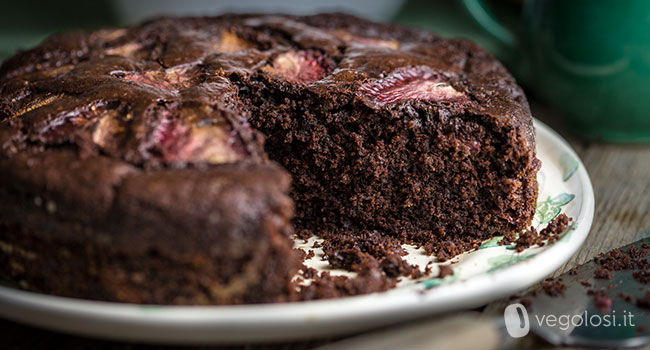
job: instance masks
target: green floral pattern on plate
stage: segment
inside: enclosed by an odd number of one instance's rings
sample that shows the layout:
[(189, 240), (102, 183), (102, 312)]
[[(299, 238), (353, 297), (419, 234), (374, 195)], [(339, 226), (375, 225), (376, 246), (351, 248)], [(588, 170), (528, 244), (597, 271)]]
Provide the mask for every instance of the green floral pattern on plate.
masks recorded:
[(529, 259), (537, 254), (531, 253), (529, 254), (506, 254), (493, 257), (487, 259), (487, 262), (490, 267), (487, 272), (490, 273), (512, 265), (519, 262)]
[(422, 284), (425, 289), (427, 289), (446, 284), (456, 281), (459, 279), (460, 275), (458, 271), (454, 271), (454, 275), (449, 275), (444, 278), (435, 278), (429, 279), (422, 281)]
[(562, 193), (552, 198), (549, 196), (544, 200), (537, 203), (537, 207), (535, 215), (535, 218), (538, 224), (546, 224), (550, 222), (558, 216), (561, 212), (561, 208), (571, 202), (575, 197), (575, 195), (566, 193)]
[(562, 180), (565, 182), (569, 180), (578, 168), (578, 162), (571, 154), (567, 153), (563, 153), (559, 159), (559, 164), (562, 170)]
[(480, 249), (484, 249), (489, 248), (503, 246), (499, 243), (502, 241), (503, 237), (501, 234), (500, 236), (496, 236), (490, 239), (483, 241), (483, 242), (479, 248)]

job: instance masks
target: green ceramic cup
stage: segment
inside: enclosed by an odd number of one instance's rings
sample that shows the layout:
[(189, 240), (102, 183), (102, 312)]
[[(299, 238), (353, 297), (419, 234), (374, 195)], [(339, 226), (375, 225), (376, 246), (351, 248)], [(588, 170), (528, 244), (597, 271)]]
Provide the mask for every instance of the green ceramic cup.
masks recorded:
[(519, 26), (507, 26), (501, 23), (504, 14), (496, 11), (482, 0), (463, 0), (466, 9), (483, 28), (502, 43), (508, 52), (504, 55), (506, 62), (520, 81), (536, 96), (551, 104), (565, 115), (567, 125), (571, 131), (590, 139), (626, 142), (650, 142), (650, 0), (528, 0), (524, 3)]

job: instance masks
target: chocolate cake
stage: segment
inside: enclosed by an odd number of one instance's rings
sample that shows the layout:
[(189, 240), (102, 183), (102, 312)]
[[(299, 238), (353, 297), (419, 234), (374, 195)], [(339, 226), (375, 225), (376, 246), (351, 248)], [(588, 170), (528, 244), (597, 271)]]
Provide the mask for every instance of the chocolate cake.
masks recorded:
[[(155, 19), (130, 28), (101, 30), (91, 33), (69, 32), (53, 36), (34, 49), (18, 53), (0, 66), (0, 274), (26, 289), (68, 296), (139, 303), (187, 303), (196, 304), (272, 302), (296, 299), (292, 277), (301, 268), (302, 254), (292, 249), (292, 233), (330, 238), (328, 248), (338, 265), (358, 268), (360, 260), (386, 256), (362, 247), (387, 239), (419, 245), (442, 259), (471, 248), (488, 237), (522, 231), (532, 221), (537, 194), (535, 145), (531, 115), (523, 92), (500, 63), (471, 42), (338, 14), (306, 16), (228, 14), (217, 17)], [(393, 255), (382, 264), (395, 275), (415, 273)], [(337, 245), (344, 245), (349, 255), (337, 255)], [(354, 238), (369, 237), (357, 247)]]

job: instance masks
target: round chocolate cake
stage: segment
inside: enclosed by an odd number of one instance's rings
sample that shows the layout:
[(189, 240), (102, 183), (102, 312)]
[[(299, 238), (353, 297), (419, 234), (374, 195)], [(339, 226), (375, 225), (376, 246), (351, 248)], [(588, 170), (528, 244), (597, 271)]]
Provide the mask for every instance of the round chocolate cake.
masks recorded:
[[(442, 260), (449, 258), (495, 235), (522, 231), (533, 219), (537, 193), (534, 131), (525, 95), (500, 63), (472, 43), (396, 26), (374, 23), (343, 14), (304, 16), (230, 14), (217, 17), (156, 19), (134, 27), (58, 34), (35, 48), (16, 54), (0, 66), (0, 276), (21, 288), (65, 296), (138, 303), (209, 304), (273, 302), (297, 299), (293, 276), (301, 269), (303, 254), (293, 249), (291, 235), (328, 237), (331, 252), (344, 246), (366, 254), (386, 240), (419, 245)], [(400, 262), (381, 260), (381, 272), (390, 276), (399, 273)], [(350, 267), (350, 255), (331, 254), (331, 261)]]

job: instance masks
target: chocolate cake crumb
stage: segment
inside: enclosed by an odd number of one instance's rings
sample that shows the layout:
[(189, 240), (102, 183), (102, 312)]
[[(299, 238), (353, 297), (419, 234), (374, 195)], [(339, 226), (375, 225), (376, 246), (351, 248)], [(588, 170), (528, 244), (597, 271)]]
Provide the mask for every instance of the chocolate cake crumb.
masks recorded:
[(634, 297), (633, 295), (621, 292), (620, 291), (617, 295), (619, 298), (627, 302), (631, 302), (630, 303), (634, 301)]
[(408, 254), (401, 245), (400, 241), (392, 237), (383, 235), (376, 231), (372, 231), (364, 230), (357, 236), (329, 235), (324, 238), (323, 249), (325, 254), (324, 258), (328, 261), (329, 265), (334, 268), (339, 268), (351, 271), (359, 271), (364, 268), (369, 264), (374, 264), (378, 265), (386, 276), (391, 277), (407, 276), (413, 278), (421, 277), (423, 274), (417, 266), (408, 264), (402, 257)]
[[(302, 240), (307, 241), (313, 236), (313, 234), (310, 230), (300, 229), (296, 229), (294, 232), (295, 237)], [(316, 242), (314, 242), (314, 245), (318, 243)]]
[(409, 277), (414, 279), (419, 278), (425, 275), (427, 273), (421, 271), (417, 266), (413, 265), (407, 263), (403, 258), (396, 255), (389, 255), (379, 261), (381, 267), (385, 274), (390, 277), (395, 277), (402, 276)]
[(644, 296), (636, 299), (636, 305), (643, 308), (648, 309), (650, 309), (650, 290), (649, 292), (645, 292)]
[(562, 283), (558, 281), (551, 281), (547, 282), (544, 282), (542, 285), (543, 291), (548, 295), (553, 297), (558, 296), (563, 294), (566, 289), (566, 286)]
[(517, 239), (517, 233), (513, 232), (509, 233), (507, 233), (503, 235), (503, 238), (497, 243), (500, 245), (509, 245), (515, 243)]
[(454, 273), (453, 269), (448, 265), (439, 265), (439, 271), (438, 278), (444, 278), (448, 276), (452, 276)]
[(642, 247), (630, 246), (624, 250), (619, 248), (611, 250), (606, 253), (602, 253), (594, 259), (594, 261), (605, 268), (614, 271), (618, 271), (628, 269), (642, 269), (649, 266), (647, 259), (648, 249)]
[(515, 242), (516, 246), (515, 248), (517, 252), (521, 252), (526, 249), (532, 246), (537, 245), (541, 246), (544, 244), (541, 235), (538, 235), (534, 227), (530, 227), (529, 229), (520, 234)]
[(543, 240), (548, 240), (548, 243), (552, 243), (559, 239), (560, 234), (561, 234), (568, 228), (568, 224), (572, 219), (568, 218), (565, 213), (561, 213), (554, 219), (543, 229), (539, 232)]
[(300, 271), (301, 271), (302, 276), (307, 279), (311, 279), (317, 276), (318, 275), (318, 271), (316, 269), (303, 265)]
[(304, 250), (300, 249), (293, 249), (294, 253), (298, 256), (299, 256), (301, 260), (305, 260), (307, 255), (307, 254)]
[(381, 269), (376, 265), (370, 262), (359, 271), (357, 276), (352, 278), (345, 276), (331, 276), (329, 272), (324, 271), (317, 275), (314, 275), (312, 283), (306, 286), (301, 286), (298, 295), (300, 300), (307, 300), (326, 299), (385, 291), (395, 286), (398, 280), (383, 275)]
[(613, 277), (612, 271), (609, 270), (605, 267), (601, 266), (597, 266), (594, 272), (594, 274), (595, 278), (600, 279), (605, 279), (609, 280)]
[(439, 261), (444, 262), (450, 259), (459, 254), (463, 251), (462, 248), (458, 247), (456, 243), (451, 241), (444, 241), (440, 243), (436, 256)]
[(593, 285), (590, 282), (586, 281), (580, 281), (580, 284), (585, 287), (590, 287)]
[(647, 284), (650, 283), (650, 266), (643, 266), (642, 269), (637, 271), (633, 272), (633, 276), (635, 280), (641, 283)]
[(428, 263), (425, 267), (424, 271), (423, 272), (424, 275), (426, 276), (431, 275), (432, 271), (433, 271), (432, 269), (432, 265)]
[(307, 258), (307, 260), (312, 258), (316, 255), (315, 254), (314, 250), (309, 249), (307, 254), (305, 258), (306, 260)]
[(631, 246), (625, 249), (613, 249), (606, 253), (602, 253), (593, 260), (598, 264), (594, 272), (595, 278), (602, 279), (611, 279), (613, 276), (613, 271), (630, 270), (634, 270), (632, 273), (634, 279), (641, 283), (647, 284), (650, 283), (650, 264), (647, 259), (650, 246), (644, 243), (641, 247)]
[(508, 245), (514, 243), (516, 251), (520, 252), (532, 246), (544, 246), (545, 242), (551, 243), (557, 241), (562, 233), (567, 229), (569, 221), (572, 220), (562, 213), (555, 218), (543, 229), (538, 233), (536, 229), (531, 226), (517, 237), (512, 233), (506, 234), (499, 243), (501, 245)]

